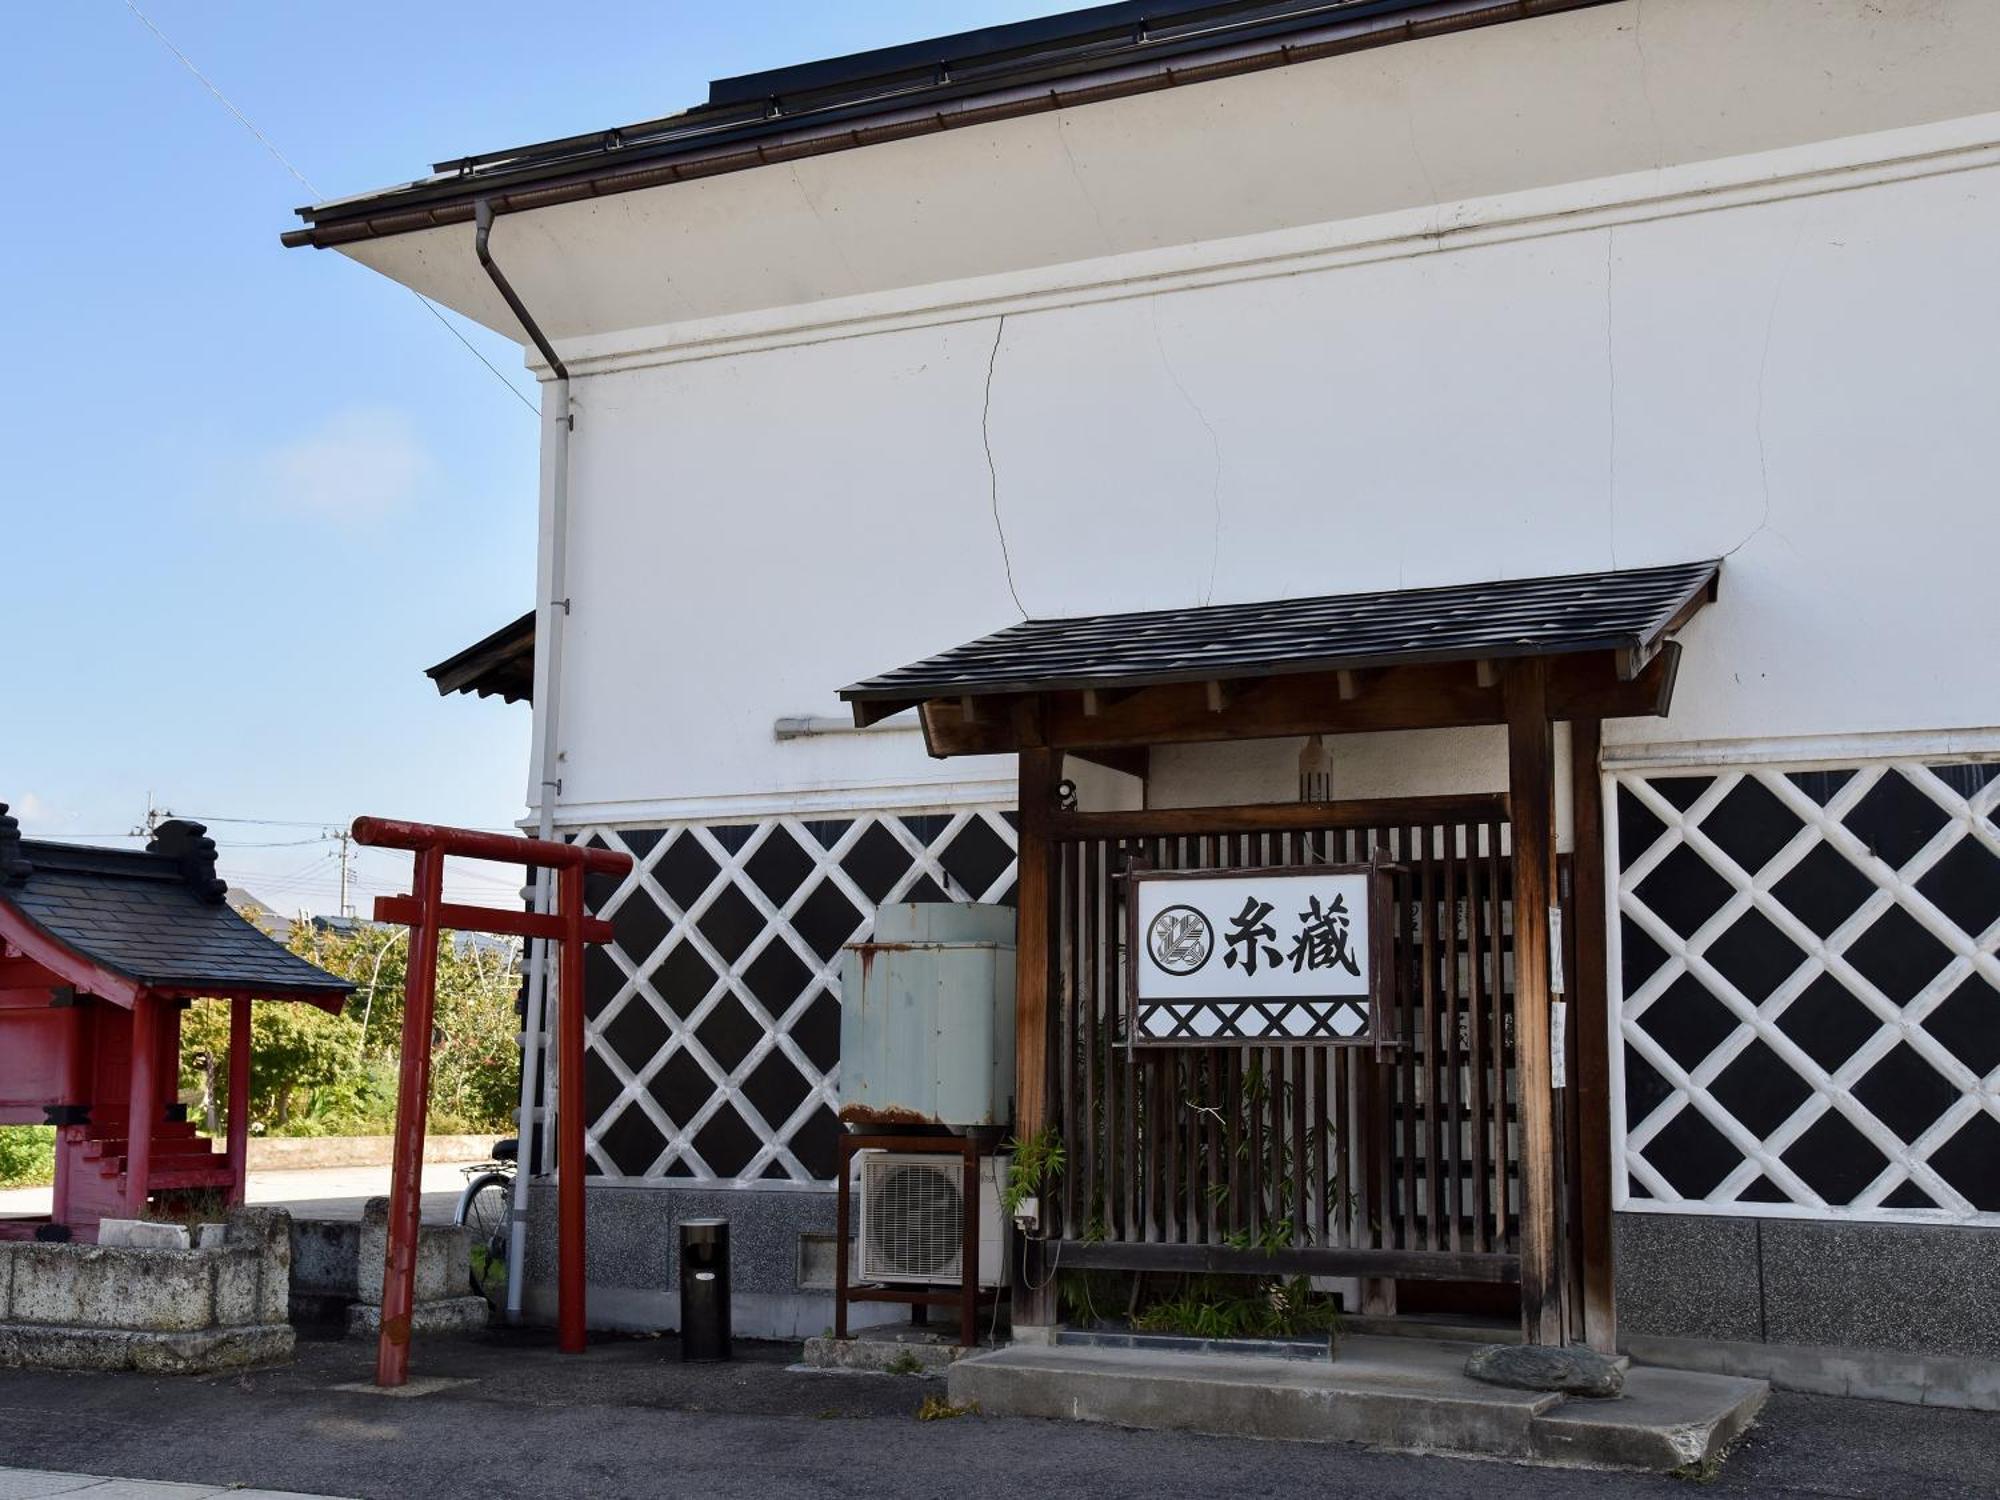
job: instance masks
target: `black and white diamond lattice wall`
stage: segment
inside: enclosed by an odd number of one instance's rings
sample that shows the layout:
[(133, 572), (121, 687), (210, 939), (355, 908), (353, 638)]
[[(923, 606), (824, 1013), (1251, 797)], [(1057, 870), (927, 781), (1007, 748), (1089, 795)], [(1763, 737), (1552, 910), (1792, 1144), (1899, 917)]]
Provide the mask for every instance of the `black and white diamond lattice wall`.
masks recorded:
[(2000, 763), (1886, 761), (1835, 767), (1620, 773), (1614, 831), (1619, 877), (1624, 1208), (2000, 1224)]
[(589, 892), (591, 910), (613, 923), (614, 941), (591, 950), (587, 963), (587, 1149), (592, 1173), (613, 1178), (821, 1182), (836, 1171), (839, 951), (868, 932), (876, 907), (895, 901), (1013, 901), (1016, 828), (1011, 811), (978, 809), (931, 814), (874, 812), (827, 818), (781, 816), (743, 823), (644, 829), (590, 828), (577, 837), (634, 855), (635, 869), (623, 879), (596, 879)]

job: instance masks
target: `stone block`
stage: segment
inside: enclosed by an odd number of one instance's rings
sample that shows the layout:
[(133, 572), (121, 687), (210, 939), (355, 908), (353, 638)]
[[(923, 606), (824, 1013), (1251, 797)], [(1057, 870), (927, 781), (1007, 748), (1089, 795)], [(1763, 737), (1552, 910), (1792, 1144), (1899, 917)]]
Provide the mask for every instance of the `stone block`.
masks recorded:
[(239, 1246), (207, 1253), (213, 1254), (213, 1322), (220, 1326), (239, 1326), (269, 1322), (260, 1294), (266, 1267), (259, 1247)]
[(273, 1324), (283, 1323), (288, 1319), (292, 1256), (290, 1214), (284, 1209), (239, 1207), (229, 1211), (225, 1238), (230, 1245), (255, 1246), (260, 1268), (258, 1321)]
[(187, 1251), (143, 1250), (72, 1244), (15, 1246), (13, 1284), (8, 1316), (12, 1323), (142, 1331), (194, 1330), (208, 1326), (212, 1316), (213, 1256)]
[(865, 1338), (837, 1339), (828, 1334), (805, 1340), (801, 1363), (820, 1369), (845, 1370), (898, 1375), (941, 1375), (969, 1351), (953, 1343)]
[(289, 1324), (174, 1332), (0, 1324), (0, 1367), (85, 1371), (129, 1370), (163, 1375), (208, 1373), (212, 1371), (287, 1362), (294, 1356), (295, 1338)]
[(1473, 1379), (1500, 1386), (1526, 1390), (1555, 1391), (1563, 1394), (1595, 1398), (1618, 1397), (1624, 1386), (1623, 1364), (1586, 1348), (1520, 1344), (1494, 1344), (1476, 1349), (1467, 1359), (1464, 1372)]
[(948, 1383), (953, 1402), (976, 1403), (989, 1416), (1026, 1416), (1232, 1436), (1352, 1442), (1399, 1451), (1442, 1452), (1594, 1468), (1674, 1469), (1711, 1466), (1753, 1419), (1767, 1392), (1764, 1382), (1670, 1371), (1632, 1370), (1622, 1400), (1565, 1400), (1554, 1393), (1504, 1389), (1468, 1380), (1462, 1370), (1468, 1347), (1447, 1342), (1355, 1337), (1334, 1362), (1315, 1362), (1236, 1356), (1164, 1354), (1122, 1350), (1012, 1346), (969, 1356), (950, 1365)]
[(2000, 1230), (1970, 1227), (1771, 1220), (1762, 1224), (1765, 1336), (1771, 1343), (1898, 1350), (1988, 1360), (2000, 1358)]
[(130, 1219), (105, 1218), (99, 1223), (97, 1241), (101, 1247), (170, 1250), (185, 1250), (190, 1248), (189, 1232), (185, 1225)]
[(293, 1294), (352, 1299), (358, 1296), (357, 1276), (361, 1227), (357, 1222), (301, 1219), (293, 1221), (290, 1234), (291, 1264), (291, 1289)]
[(1619, 1323), (1623, 1331), (1648, 1335), (1755, 1341), (1763, 1337), (1757, 1220), (1714, 1216), (1627, 1213), (1614, 1216)]
[[(458, 1226), (422, 1225), (418, 1235), (414, 1297), (419, 1304), (470, 1295), (469, 1232)], [(359, 1228), (355, 1294), (361, 1303), (380, 1307), (387, 1246), (387, 1199), (370, 1199)]]
[[(483, 1297), (468, 1296), (417, 1302), (412, 1314), (412, 1330), (415, 1335), (442, 1335), (478, 1332), (488, 1327), (491, 1319), (491, 1307)], [(347, 1336), (373, 1339), (380, 1333), (382, 1312), (379, 1305), (356, 1302), (346, 1309)]]

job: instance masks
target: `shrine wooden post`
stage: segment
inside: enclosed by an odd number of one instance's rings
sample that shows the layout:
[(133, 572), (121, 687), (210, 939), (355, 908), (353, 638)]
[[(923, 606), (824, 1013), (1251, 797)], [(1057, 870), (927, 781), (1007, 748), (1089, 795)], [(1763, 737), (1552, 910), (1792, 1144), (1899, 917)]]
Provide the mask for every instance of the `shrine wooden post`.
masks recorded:
[(130, 1075), (126, 1145), (126, 1179), (123, 1204), (128, 1218), (142, 1218), (148, 1195), (151, 1172), (154, 1125), (161, 1116), (158, 1068), (159, 1002), (150, 991), (142, 991), (133, 1001), (130, 1013)]
[(253, 1045), (251, 1000), (240, 997), (230, 1001), (230, 1036), (228, 1058), (226, 1153), (233, 1175), (230, 1197), (232, 1206), (241, 1205), (245, 1191), (249, 1116), (250, 1058)]

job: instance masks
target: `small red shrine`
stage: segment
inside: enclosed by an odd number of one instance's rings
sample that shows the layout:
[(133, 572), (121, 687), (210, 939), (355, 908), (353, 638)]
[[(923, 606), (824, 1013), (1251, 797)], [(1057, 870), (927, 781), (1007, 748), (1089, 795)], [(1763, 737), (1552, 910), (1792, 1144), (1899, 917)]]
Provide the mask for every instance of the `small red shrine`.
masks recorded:
[[(58, 1127), (52, 1214), (46, 1219), (0, 1219), (0, 1239), (43, 1237), (95, 1240), (100, 1219), (139, 1216), (149, 1202), (220, 1191), (231, 1205), (243, 1198), (248, 1115), (251, 1001), (302, 1001), (338, 1014), (351, 986), (289, 952), (228, 907), (216, 868), (216, 847), (200, 823), (163, 822), (143, 852), (22, 839), (18, 822), (0, 803), (0, 1124), (51, 1123)], [(181, 1012), (198, 997), (231, 1002), (226, 1150), (219, 1153), (196, 1132), (178, 1102)]]

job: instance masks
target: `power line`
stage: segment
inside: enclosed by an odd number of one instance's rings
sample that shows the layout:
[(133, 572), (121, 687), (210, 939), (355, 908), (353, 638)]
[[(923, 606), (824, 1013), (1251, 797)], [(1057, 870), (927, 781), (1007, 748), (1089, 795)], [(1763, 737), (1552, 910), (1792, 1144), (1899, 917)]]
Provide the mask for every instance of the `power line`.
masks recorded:
[(206, 824), (232, 824), (277, 827), (320, 828), (339, 820), (327, 819), (303, 820), (285, 820), (262, 818), (245, 818), (191, 814), (184, 815), (191, 819)]
[[(325, 196), (132, 0), (124, 0), (126, 7), (212, 96), (261, 144), (277, 162), (316, 199)], [(540, 408), (532, 401), (446, 318), (436, 305), (413, 288), (406, 288), (447, 331), (491, 373), (525, 407), (539, 418)]]

